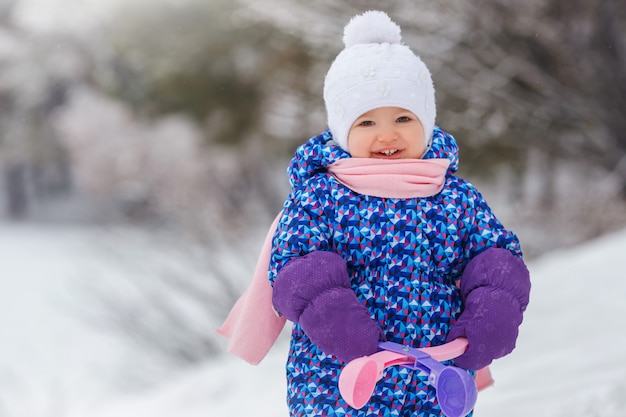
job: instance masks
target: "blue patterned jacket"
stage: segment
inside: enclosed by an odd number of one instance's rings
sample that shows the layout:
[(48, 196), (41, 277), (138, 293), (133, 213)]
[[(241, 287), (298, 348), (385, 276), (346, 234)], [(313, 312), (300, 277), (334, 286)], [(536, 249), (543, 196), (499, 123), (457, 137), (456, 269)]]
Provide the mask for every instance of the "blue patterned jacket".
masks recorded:
[[(488, 247), (504, 247), (521, 257), (521, 251), (517, 237), (500, 223), (475, 186), (455, 175), (458, 168), (458, 147), (453, 136), (436, 127), (431, 148), (424, 158), (448, 158), (451, 162), (442, 191), (432, 197), (405, 199), (382, 198), (358, 194), (340, 183), (326, 171), (326, 167), (339, 159), (352, 157), (334, 143), (329, 130), (313, 138), (298, 148), (288, 168), (292, 191), (285, 202), (279, 224), (273, 240), (269, 276), (272, 283), (281, 267), (292, 258), (317, 250), (331, 251), (340, 254), (346, 261), (353, 288), (357, 296), (385, 332), (387, 340), (419, 347), (442, 344), (461, 310), (462, 304), (457, 283), (467, 262)], [(290, 361), (310, 362), (323, 353), (316, 348), (296, 323), (293, 331)]]

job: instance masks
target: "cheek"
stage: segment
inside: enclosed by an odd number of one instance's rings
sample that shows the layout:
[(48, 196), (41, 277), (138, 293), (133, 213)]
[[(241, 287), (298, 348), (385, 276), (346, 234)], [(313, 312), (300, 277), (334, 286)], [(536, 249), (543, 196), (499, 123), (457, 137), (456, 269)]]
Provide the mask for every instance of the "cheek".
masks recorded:
[(412, 139), (410, 143), (408, 157), (417, 159), (421, 158), (424, 154), (426, 147), (424, 142), (424, 138), (423, 133), (419, 132), (413, 132)]
[(350, 134), (348, 137), (348, 152), (354, 157), (364, 156), (362, 155), (367, 151), (367, 144), (365, 139), (363, 135), (355, 134)]
[(363, 147), (358, 145), (354, 145), (350, 146), (349, 144), (348, 149), (348, 151), (352, 157), (365, 157), (369, 155)]

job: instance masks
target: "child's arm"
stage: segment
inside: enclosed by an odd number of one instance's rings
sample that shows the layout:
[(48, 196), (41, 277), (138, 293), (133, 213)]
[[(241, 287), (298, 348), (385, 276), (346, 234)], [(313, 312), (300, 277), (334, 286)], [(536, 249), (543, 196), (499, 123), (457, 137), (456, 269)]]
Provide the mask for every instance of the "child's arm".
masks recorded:
[(506, 249), (518, 257), (522, 257), (522, 253), (519, 240), (514, 232), (505, 228), (496, 216), (480, 192), (473, 187), (468, 185), (469, 189), (468, 206), (465, 218), (467, 231), (464, 244), (466, 249), (465, 257), (468, 261), (486, 249), (492, 247), (496, 247)]
[(324, 352), (346, 362), (358, 357), (372, 354), (378, 350), (378, 342), (384, 340), (382, 330), (371, 317), (367, 308), (360, 303), (352, 289), (345, 260), (339, 255), (333, 252), (331, 247), (332, 231), (325, 220), (332, 217), (333, 203), (329, 201), (327, 193), (319, 192), (320, 188), (314, 185), (295, 190), (283, 207), (283, 212), (274, 238), (269, 275), (272, 288), (274, 309), (291, 321), (297, 323), (314, 344)]
[(470, 341), (466, 353), (455, 360), (455, 364), (463, 368), (476, 370), (485, 367), (495, 359), (506, 355), (514, 349), (520, 324), (529, 299), (530, 285), (529, 273), (523, 261), (519, 240), (513, 232), (505, 228), (493, 213), (491, 209), (478, 190), (468, 184), (468, 201), (465, 219), (467, 230), (465, 237), (465, 263), (460, 282), (464, 308), (456, 323), (452, 327), (447, 337), (448, 342), (462, 336)]

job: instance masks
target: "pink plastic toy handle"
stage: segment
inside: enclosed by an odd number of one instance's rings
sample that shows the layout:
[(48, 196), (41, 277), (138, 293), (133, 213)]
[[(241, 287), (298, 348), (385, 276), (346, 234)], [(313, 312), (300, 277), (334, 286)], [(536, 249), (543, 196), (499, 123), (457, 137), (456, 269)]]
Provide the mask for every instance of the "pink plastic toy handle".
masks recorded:
[[(394, 343), (384, 342), (380, 344), (382, 350), (372, 355), (355, 359), (346, 365), (339, 376), (339, 390), (345, 401), (353, 408), (360, 409), (369, 401), (374, 391), (376, 383), (382, 378), (383, 372), (387, 367), (399, 365), (423, 370), (429, 374), (429, 380), (433, 386), (437, 385), (440, 374), (446, 367), (435, 362), (449, 360), (459, 356), (466, 350), (468, 343), (466, 339), (460, 338), (446, 344), (434, 347), (415, 349)], [(464, 380), (463, 384), (467, 386), (469, 391), (466, 395), (468, 404), (465, 408), (472, 407), (475, 400), (475, 385), (469, 383), (469, 380)], [(447, 367), (445, 377), (449, 380), (453, 378), (463, 378), (465, 371), (461, 371), (457, 374), (452, 375), (453, 367)], [(459, 409), (458, 405), (452, 414), (464, 415), (455, 412)], [(421, 365), (421, 362), (430, 364), (426, 367)]]
[(417, 349), (428, 354), (432, 358), (440, 362), (450, 360), (455, 358), (463, 354), (468, 347), (468, 343), (467, 339), (463, 338), (458, 338), (450, 342), (437, 346)]

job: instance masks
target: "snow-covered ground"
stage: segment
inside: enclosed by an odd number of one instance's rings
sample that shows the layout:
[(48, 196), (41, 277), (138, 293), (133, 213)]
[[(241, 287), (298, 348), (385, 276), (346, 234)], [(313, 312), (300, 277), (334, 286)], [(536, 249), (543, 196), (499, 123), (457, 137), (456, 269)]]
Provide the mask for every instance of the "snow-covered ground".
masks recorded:
[(57, 415), (62, 416), (71, 408), (110, 392), (117, 364), (127, 353), (127, 347), (111, 335), (94, 331), (87, 320), (82, 320), (79, 316), (82, 309), (76, 286), (96, 278), (88, 275), (99, 256), (92, 250), (99, 230), (61, 226), (40, 226), (0, 223), (0, 338), (0, 415), (9, 417), (16, 416), (44, 417)]
[[(141, 360), (142, 354), (108, 334), (101, 334), (78, 315), (83, 300), (74, 289), (78, 282), (123, 274), (113, 257), (103, 256), (97, 243), (102, 233), (97, 228), (0, 223), (0, 277), (2, 288), (0, 295), (0, 414), (4, 417), (24, 416), (35, 417), (166, 417), (276, 416), (287, 415), (284, 400), (284, 361), (287, 344), (279, 342), (261, 365), (254, 367), (227, 355), (208, 361), (195, 369), (179, 372), (150, 390), (125, 392), (114, 384), (130, 361)], [(516, 352), (491, 366), (497, 384), (480, 394), (475, 415), (485, 417), (504, 416), (591, 416), (614, 417), (626, 415), (626, 328), (623, 323), (626, 306), (626, 284), (622, 270), (626, 249), (626, 229), (570, 250), (549, 254), (530, 263), (533, 285), (532, 297)], [(99, 272), (96, 276), (90, 274), (96, 264)]]

